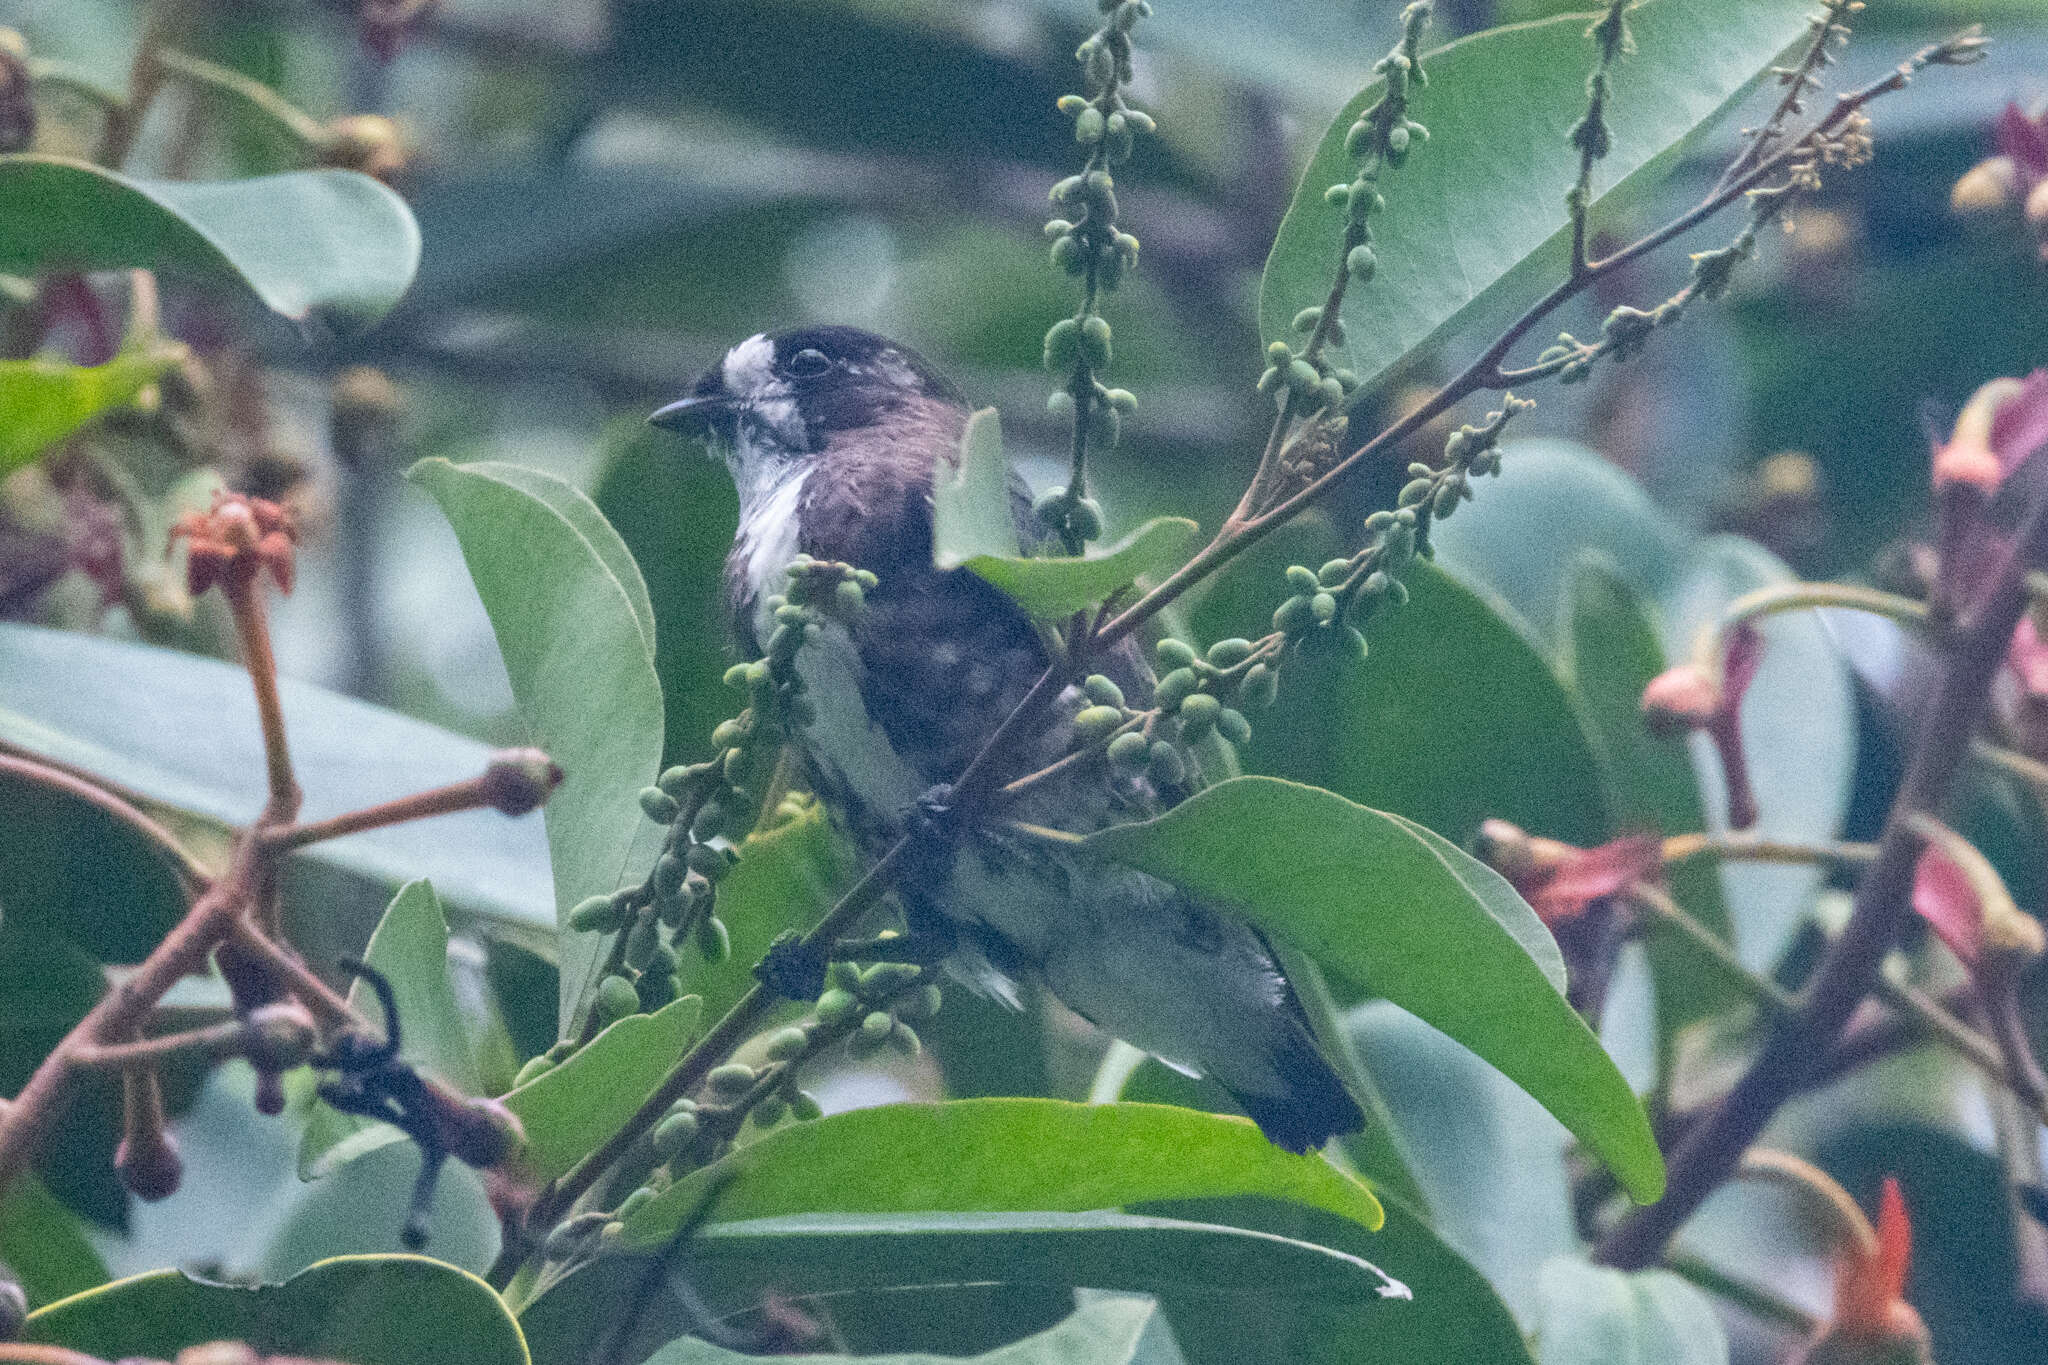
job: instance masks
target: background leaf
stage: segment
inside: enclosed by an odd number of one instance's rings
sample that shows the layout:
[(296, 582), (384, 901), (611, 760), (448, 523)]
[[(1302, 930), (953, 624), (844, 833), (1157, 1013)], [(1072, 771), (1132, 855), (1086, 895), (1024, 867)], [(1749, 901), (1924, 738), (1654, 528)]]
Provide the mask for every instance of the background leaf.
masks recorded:
[(1093, 1106), (1039, 1099), (986, 1099), (878, 1106), (784, 1127), (670, 1188), (628, 1220), (627, 1245), (646, 1247), (662, 1243), (699, 1204), (712, 1181), (728, 1179), (715, 1208), (721, 1221), (794, 1213), (1029, 1210), (1085, 1211), (1151, 1200), (1253, 1194), (1308, 1204), (1373, 1228), (1382, 1220), (1379, 1203), (1364, 1185), (1334, 1169), (1318, 1155), (1295, 1155), (1269, 1145), (1248, 1120), (1151, 1105), (1121, 1104)]
[(361, 1256), (324, 1261), (280, 1285), (246, 1287), (208, 1283), (171, 1270), (137, 1276), (61, 1301), (30, 1315), (24, 1339), (112, 1359), (131, 1356), (170, 1358), (186, 1347), (218, 1340), (245, 1341), (263, 1353), (345, 1360), (354, 1365), (437, 1365), (454, 1359), (479, 1365), (527, 1365), (529, 1357), (517, 1325), (493, 1292), (477, 1277), (428, 1258), (413, 1256)]
[(1196, 523), (1184, 518), (1162, 517), (1148, 520), (1111, 547), (1082, 557), (1056, 556), (1032, 559), (977, 554), (963, 561), (965, 567), (1005, 592), (1028, 614), (1039, 620), (1058, 620), (1078, 610), (1100, 604), (1112, 594), (1140, 579), (1164, 576), (1185, 561), (1200, 530)]
[(139, 393), (178, 359), (176, 349), (122, 353), (98, 366), (79, 366), (47, 358), (0, 360), (0, 477), (22, 467), (102, 413), (131, 403)]
[[(1601, 754), (1601, 770), (1616, 814), (1616, 829), (1670, 835), (1706, 828), (1699, 784), (1684, 742), (1652, 736), (1641, 717), (1642, 690), (1668, 664), (1655, 627), (1636, 593), (1597, 552), (1586, 552), (1574, 561), (1566, 586), (1560, 635), (1563, 670), (1572, 683)], [(1656, 985), (1658, 1075), (1667, 1075), (1675, 1035), (1689, 1024), (1742, 1001), (1732, 984), (1715, 970), (1701, 970), (1698, 951), (1656, 934), (1647, 943)], [(1668, 871), (1669, 890), (1694, 917), (1725, 939), (1731, 931), (1715, 865), (1697, 861)]]
[(318, 309), (361, 324), (375, 320), (395, 305), (412, 281), (420, 256), (420, 232), (403, 200), (369, 176), (342, 170), (301, 171), (223, 182), (158, 181), (128, 177), (79, 161), (54, 157), (0, 156), (0, 269), (33, 276), (55, 270), (151, 269), (209, 284), (235, 284), (284, 317), (301, 319)]
[[(976, 1365), (1180, 1365), (1182, 1358), (1155, 1304), (1141, 1297), (1105, 1296), (1085, 1304), (1063, 1322), (1023, 1340), (971, 1357), (941, 1357), (922, 1353), (850, 1356), (810, 1355), (805, 1358), (819, 1365), (849, 1365), (856, 1359), (869, 1365), (938, 1365), (943, 1361), (972, 1361)], [(734, 1365), (756, 1358), (729, 1351), (697, 1338), (675, 1340), (648, 1359), (647, 1365)]]
[[(1494, 297), (1529, 299), (1564, 270), (1567, 235), (1563, 191), (1576, 180), (1578, 156), (1568, 132), (1585, 111), (1585, 79), (1595, 60), (1584, 17), (1576, 15), (1476, 34), (1423, 57), (1430, 84), (1418, 93), (1414, 116), (1430, 128), (1430, 140), (1381, 182), (1388, 209), (1373, 218), (1373, 245), (1381, 264), (1373, 281), (1350, 289), (1345, 301), (1351, 367), (1367, 383)], [(1600, 201), (1657, 176), (1696, 127), (1741, 98), (1776, 57), (1805, 33), (1808, 7), (1802, 0), (1725, 0), (1705, 7), (1685, 0), (1647, 0), (1629, 14), (1638, 51), (1613, 69), (1609, 111), (1613, 148), (1595, 172)], [(1323, 192), (1357, 173), (1342, 148), (1348, 128), (1381, 94), (1377, 80), (1345, 105), (1320, 142), (1303, 175), (1268, 258), (1260, 291), (1259, 320), (1262, 341), (1291, 340), (1294, 313), (1327, 295), (1345, 214), (1323, 201)]]
[(1433, 845), (1417, 837), (1400, 821), (1315, 788), (1263, 778), (1241, 778), (1209, 788), (1158, 819), (1115, 827), (1089, 837), (1089, 847), (1104, 855), (1180, 885), (1196, 896), (1239, 907), (1254, 924), (1300, 948), (1331, 973), (1385, 997), (1448, 1033), (1516, 1081), (1597, 1152), (1638, 1200), (1655, 1200), (1663, 1186), (1663, 1164), (1642, 1108), (1606, 1053), (1522, 945), (1461, 882)]
[(1485, 817), (1504, 818), (1528, 829), (1586, 847), (1606, 838), (1608, 823), (1599, 769), (1572, 698), (1533, 638), (1505, 604), (1434, 563), (1418, 560), (1406, 573), (1410, 602), (1376, 617), (1369, 626), (1370, 653), (1362, 663), (1338, 655), (1289, 657), (1278, 704), (1258, 719), (1245, 760), (1251, 770), (1327, 788), (1363, 805), (1400, 814), (1457, 842), (1469, 840)]
[(31, 1173), (18, 1177), (0, 1200), (0, 1262), (25, 1293), (31, 1310), (104, 1283), (108, 1277), (105, 1265), (86, 1237), (75, 1216), (55, 1199)]
[(1630, 1273), (1592, 1265), (1573, 1256), (1551, 1260), (1542, 1271), (1543, 1306), (1535, 1330), (1541, 1365), (1728, 1365), (1728, 1339), (1712, 1306), (1698, 1290), (1672, 1272), (1656, 1269)]
[[(220, 661), (138, 644), (0, 622), (0, 744), (87, 772), (159, 802), (230, 824), (244, 824), (257, 815), (265, 797), (260, 735), (247, 673)], [(306, 771), (303, 819), (319, 820), (433, 786), (474, 778), (489, 762), (490, 747), (436, 726), (287, 678), (280, 687), (295, 761)], [(539, 818), (472, 812), (387, 828), (317, 845), (299, 856), (392, 886), (427, 876), (451, 904), (527, 925), (553, 925)]]
[[(633, 851), (653, 827), (640, 816), (636, 795), (658, 772), (662, 750), (664, 710), (651, 647), (644, 585), (629, 591), (614, 567), (632, 568), (622, 543), (608, 542), (602, 552), (577, 524), (602, 515), (566, 483), (543, 498), (527, 490), (545, 476), (488, 463), (458, 466), (435, 458), (416, 465), (408, 476), (435, 496), (458, 537), (477, 589), (491, 617), (528, 741), (548, 752), (566, 776), (544, 810), (552, 861), (558, 918), (587, 896), (612, 891), (628, 875), (641, 875)], [(599, 935), (564, 935), (560, 950), (562, 1025), (569, 1026), (602, 941)], [(554, 508), (563, 501), (579, 505), (575, 522)]]

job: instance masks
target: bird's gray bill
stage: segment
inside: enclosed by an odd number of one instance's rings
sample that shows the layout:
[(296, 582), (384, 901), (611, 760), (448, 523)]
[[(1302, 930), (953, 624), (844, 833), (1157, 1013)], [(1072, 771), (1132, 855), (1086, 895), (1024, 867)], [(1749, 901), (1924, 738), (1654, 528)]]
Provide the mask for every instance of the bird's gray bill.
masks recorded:
[(732, 400), (723, 396), (691, 396), (660, 408), (647, 419), (650, 425), (667, 430), (688, 434), (703, 434), (712, 420), (721, 412), (730, 408)]

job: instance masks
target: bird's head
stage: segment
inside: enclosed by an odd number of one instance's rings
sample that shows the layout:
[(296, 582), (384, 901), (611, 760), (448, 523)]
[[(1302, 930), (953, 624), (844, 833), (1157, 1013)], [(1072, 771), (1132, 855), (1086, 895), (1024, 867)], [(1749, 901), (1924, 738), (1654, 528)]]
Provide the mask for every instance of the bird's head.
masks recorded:
[(965, 401), (957, 388), (913, 350), (861, 329), (842, 326), (816, 326), (756, 335), (738, 344), (694, 383), (685, 397), (658, 410), (648, 419), (655, 426), (705, 438), (713, 454), (725, 459), (742, 491), (777, 482), (782, 474), (870, 430), (884, 427), (934, 407), (961, 408)]

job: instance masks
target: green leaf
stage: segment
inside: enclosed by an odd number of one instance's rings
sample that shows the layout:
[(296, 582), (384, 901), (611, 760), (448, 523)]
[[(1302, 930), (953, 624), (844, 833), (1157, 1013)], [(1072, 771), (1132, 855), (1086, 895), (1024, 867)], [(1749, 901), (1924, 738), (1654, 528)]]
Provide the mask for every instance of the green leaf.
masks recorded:
[[(602, 516), (572, 487), (549, 483), (546, 498), (527, 491), (546, 476), (493, 463), (459, 465), (431, 458), (416, 464), (407, 476), (435, 496), (454, 530), (497, 636), (527, 739), (550, 754), (566, 775), (544, 810), (553, 870), (558, 920), (582, 899), (616, 889), (624, 875), (640, 875), (633, 849), (651, 829), (638, 812), (636, 794), (656, 776), (662, 751), (664, 711), (646, 626), (644, 587), (629, 590), (613, 566), (631, 567), (623, 545), (612, 536), (601, 551), (582, 528)], [(599, 934), (566, 934), (560, 950), (562, 992), (559, 1013), (565, 1029), (573, 1020), (602, 944)], [(564, 501), (579, 507), (573, 518), (556, 509)]]
[(965, 560), (965, 567), (1003, 591), (1036, 620), (1055, 621), (1099, 603), (1143, 577), (1161, 578), (1184, 563), (1200, 531), (1196, 522), (1184, 518), (1161, 517), (1148, 520), (1106, 551), (1079, 557), (1053, 556), (1043, 558), (999, 557), (979, 554)]
[(123, 352), (99, 366), (79, 366), (48, 358), (0, 360), (0, 477), (24, 466), (104, 412), (129, 405), (142, 390), (176, 362), (178, 351), (167, 348), (154, 351)]
[[(1702, 830), (1708, 826), (1691, 760), (1684, 742), (1653, 737), (1643, 723), (1640, 700), (1644, 686), (1665, 669), (1666, 659), (1645, 606), (1605, 558), (1590, 551), (1574, 558), (1566, 585), (1561, 628), (1562, 667), (1580, 699), (1602, 761), (1601, 768), (1618, 827), (1672, 834)], [(1659, 934), (1647, 943), (1656, 984), (1657, 1053), (1661, 1075), (1666, 1075), (1675, 1037), (1688, 1024), (1740, 1002), (1743, 998), (1718, 970), (1701, 970), (1697, 950)], [(1716, 868), (1708, 861), (1671, 869), (1669, 890), (1695, 917), (1725, 939), (1730, 929)]]
[(222, 1340), (244, 1341), (262, 1353), (345, 1360), (352, 1365), (437, 1365), (458, 1360), (468, 1365), (528, 1365), (530, 1358), (516, 1323), (487, 1284), (473, 1275), (423, 1256), (382, 1255), (337, 1258), (319, 1263), (282, 1284), (250, 1288), (199, 1280), (173, 1270), (134, 1276), (53, 1304), (29, 1316), (24, 1339), (110, 1359), (129, 1357), (170, 1358), (189, 1346)]
[(634, 417), (607, 425), (602, 436), (600, 469), (590, 485), (592, 498), (625, 543), (643, 575), (656, 622), (657, 666), (666, 712), (666, 763), (689, 762), (702, 756), (709, 732), (735, 710), (735, 694), (721, 683), (729, 663), (722, 631), (706, 628), (725, 614), (722, 567), (732, 544), (737, 500), (730, 476), (720, 462), (705, 458)]
[(0, 156), (0, 270), (35, 275), (54, 270), (150, 269), (204, 283), (237, 285), (286, 318), (303, 319), (316, 309), (364, 325), (389, 312), (409, 286), (418, 266), (421, 236), (409, 210), (399, 197), (369, 176), (342, 170), (301, 171), (227, 182), (156, 181), (127, 177), (81, 161), (45, 156)]
[[(429, 881), (408, 882), (391, 902), (370, 939), (362, 958), (389, 979), (399, 1011), (404, 1059), (427, 1070), (466, 1095), (482, 1093), (481, 1072), (468, 1022), (453, 990), (447, 956), (448, 927), (442, 906)], [(397, 1129), (320, 1104), (312, 1109), (300, 1145), (299, 1166), (301, 1178), (314, 1179), (369, 1148), (401, 1139)], [(349, 989), (349, 1002), (364, 1018), (379, 1018), (379, 1007), (368, 983), (358, 979)]]
[[(266, 799), (260, 737), (249, 677), (238, 667), (186, 653), (92, 636), (0, 622), (0, 744), (85, 771), (155, 801), (226, 824), (246, 824), (257, 815)], [(318, 820), (431, 787), (475, 777), (489, 761), (490, 747), (441, 728), (314, 686), (285, 678), (280, 687), (295, 762), (319, 779), (308, 783), (302, 818)], [(511, 820), (488, 810), (439, 817), (318, 844), (298, 856), (394, 887), (416, 877), (429, 877), (450, 905), (503, 918), (514, 929), (553, 924), (538, 819)]]
[[(1107, 1296), (1092, 1300), (1058, 1325), (1006, 1346), (971, 1357), (923, 1354), (806, 1355), (803, 1359), (817, 1365), (940, 1365), (944, 1362), (970, 1362), (974, 1365), (1178, 1365), (1183, 1360), (1155, 1303), (1139, 1297)], [(645, 1365), (739, 1365), (759, 1358), (732, 1352), (694, 1336), (674, 1340), (650, 1357)]]
[(1369, 1189), (1313, 1154), (1296, 1155), (1271, 1146), (1248, 1120), (1151, 1104), (1082, 1105), (1045, 1099), (980, 1099), (931, 1104), (884, 1105), (788, 1126), (679, 1182), (642, 1208), (626, 1226), (627, 1245), (647, 1248), (665, 1242), (719, 1182), (725, 1182), (715, 1209), (721, 1221), (804, 1213), (1083, 1211), (1152, 1200), (1255, 1194), (1302, 1203), (1377, 1229), (1384, 1214)]
[(18, 1176), (0, 1202), (0, 1262), (23, 1290), (32, 1309), (105, 1283), (109, 1273), (72, 1213), (52, 1197), (32, 1172)]
[(1369, 625), (1370, 653), (1362, 663), (1341, 656), (1292, 658), (1283, 672), (1280, 702), (1256, 722), (1246, 762), (1253, 771), (1321, 786), (1374, 809), (1395, 811), (1456, 841), (1468, 840), (1486, 817), (1504, 818), (1534, 832), (1584, 846), (1599, 843), (1609, 833), (1598, 764), (1572, 699), (1523, 623), (1498, 599), (1428, 561), (1417, 561), (1404, 576), (1412, 597), (1404, 607), (1379, 613)]
[(977, 557), (1000, 559), (1015, 558), (1020, 543), (1012, 516), (1009, 489), (1009, 467), (1004, 455), (999, 413), (991, 407), (973, 412), (964, 427), (957, 464), (951, 474), (943, 466), (936, 472), (934, 491), (934, 562), (940, 569), (953, 569)]
[(1497, 886), (1482, 901), (1434, 842), (1419, 837), (1407, 823), (1318, 789), (1272, 779), (1247, 777), (1218, 784), (1154, 820), (1112, 827), (1088, 838), (1092, 850), (1182, 886), (1198, 897), (1238, 906), (1255, 925), (1311, 955), (1327, 971), (1387, 998), (1452, 1036), (1521, 1085), (1601, 1157), (1633, 1196), (1647, 1203), (1661, 1194), (1664, 1168), (1645, 1113), (1612, 1061), (1519, 939), (1488, 908), (1500, 904)]
[(488, 467), (493, 476), (541, 501), (571, 525), (626, 594), (650, 660), (656, 652), (655, 615), (643, 577), (627, 545), (594, 502), (565, 481), (541, 471), (509, 463), (491, 462)]
[[(1407, 1299), (1409, 1290), (1358, 1256), (1275, 1234), (1206, 1223), (1098, 1211), (1081, 1213), (922, 1213), (891, 1215), (810, 1214), (712, 1225), (689, 1245), (691, 1285), (717, 1317), (743, 1311), (772, 1291), (795, 1299), (953, 1284), (1085, 1286), (1108, 1290), (1222, 1295), (1235, 1302), (1316, 1300), (1357, 1314), (1383, 1299)], [(647, 1273), (646, 1257), (610, 1257), (586, 1264), (549, 1288), (521, 1313), (522, 1328), (543, 1360), (588, 1355), (592, 1325), (619, 1322)], [(649, 1315), (639, 1339), (660, 1341), (689, 1325)]]
[(689, 994), (650, 1014), (637, 1014), (618, 1020), (563, 1062), (504, 1096), (504, 1103), (521, 1120), (528, 1138), (520, 1158), (523, 1169), (541, 1183), (558, 1177), (613, 1135), (653, 1092), (692, 1042), (702, 1013), (702, 998)]
[(1728, 1365), (1729, 1345), (1717, 1313), (1699, 1290), (1669, 1271), (1655, 1269), (1630, 1273), (1590, 1264), (1575, 1257), (1558, 1257), (1545, 1264), (1541, 1278), (1542, 1304), (1535, 1331), (1541, 1365)]
[(1249, 1299), (1166, 1292), (1160, 1298), (1191, 1365), (1299, 1365), (1306, 1362), (1369, 1362), (1382, 1365), (1530, 1365), (1531, 1358), (1512, 1314), (1484, 1277), (1399, 1199), (1387, 1198), (1385, 1226), (1375, 1234), (1318, 1210), (1261, 1200), (1213, 1200), (1149, 1207), (1144, 1211), (1256, 1229), (1369, 1258), (1413, 1291), (1414, 1300), (1364, 1312), (1345, 1304), (1266, 1297)]
[[(1586, 106), (1585, 81), (1595, 59), (1582, 14), (1476, 34), (1423, 57), (1430, 84), (1418, 93), (1414, 114), (1431, 132), (1402, 168), (1381, 177), (1388, 209), (1371, 220), (1379, 269), (1371, 283), (1350, 288), (1343, 309), (1350, 332), (1349, 364), (1367, 382), (1494, 299), (1524, 303), (1565, 272), (1568, 235), (1563, 193), (1576, 179), (1578, 154), (1567, 138)], [(1739, 100), (1780, 53), (1806, 33), (1806, 0), (1726, 0), (1707, 6), (1687, 0), (1646, 0), (1629, 15), (1638, 51), (1614, 69), (1608, 115), (1613, 132), (1612, 153), (1596, 167), (1597, 203), (1641, 189), (1662, 173), (1695, 129)], [(1262, 341), (1292, 340), (1291, 319), (1301, 307), (1324, 299), (1336, 266), (1346, 212), (1323, 202), (1324, 190), (1357, 174), (1342, 146), (1348, 129), (1384, 88), (1376, 80), (1347, 104), (1325, 133), (1301, 179), (1266, 264), (1258, 306)]]

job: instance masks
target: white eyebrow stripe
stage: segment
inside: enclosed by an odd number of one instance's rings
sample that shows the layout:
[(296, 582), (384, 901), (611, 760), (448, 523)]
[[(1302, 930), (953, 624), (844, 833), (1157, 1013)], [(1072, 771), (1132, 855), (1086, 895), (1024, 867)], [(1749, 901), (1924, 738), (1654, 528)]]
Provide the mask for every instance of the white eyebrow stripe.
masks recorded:
[(759, 395), (780, 384), (773, 372), (774, 351), (773, 342), (762, 332), (735, 346), (727, 354), (722, 365), (722, 378), (728, 391), (737, 395)]

